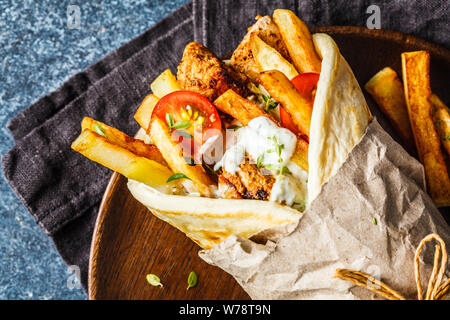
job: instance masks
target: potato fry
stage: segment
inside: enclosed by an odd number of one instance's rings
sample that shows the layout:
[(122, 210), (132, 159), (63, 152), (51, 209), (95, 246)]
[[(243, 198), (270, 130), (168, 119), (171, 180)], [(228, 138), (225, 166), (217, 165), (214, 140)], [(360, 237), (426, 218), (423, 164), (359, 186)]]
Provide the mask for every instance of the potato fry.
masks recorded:
[(413, 134), (411, 128), (404, 92), (403, 85), (396, 72), (389, 67), (386, 67), (373, 76), (365, 85), (365, 89), (370, 93), (384, 114), (388, 117), (394, 128), (408, 148), (411, 151), (415, 150), (415, 146)]
[(298, 137), (295, 151), (293, 154), (291, 158), (291, 160), (307, 172), (309, 168), (308, 163), (308, 157), (309, 143), (304, 140)]
[(253, 119), (258, 117), (263, 116), (267, 117), (279, 125), (279, 122), (255, 104), (239, 95), (231, 89), (229, 89), (215, 100), (214, 104), (218, 110), (230, 115), (236, 119), (240, 122), (245, 126)]
[(295, 67), (281, 55), (278, 51), (267, 44), (259, 37), (255, 34), (253, 34), (250, 39), (253, 57), (260, 72), (272, 70), (277, 70), (283, 73), (290, 81), (299, 74)]
[(159, 98), (153, 94), (149, 94), (143, 101), (134, 116), (134, 118), (143, 129), (148, 132), (149, 130), (151, 118), (153, 110), (158, 102)]
[(401, 53), (405, 96), (412, 129), (420, 159), (424, 166), (429, 193), (437, 206), (446, 206), (450, 205), (450, 179), (441, 149), (440, 139), (435, 129), (432, 117), (433, 106), (429, 99), (431, 95), (429, 72), (429, 53), (425, 51), (418, 51)]
[(170, 93), (176, 91), (182, 90), (182, 87), (175, 76), (173, 74), (170, 69), (167, 69), (160, 75), (156, 78), (150, 86), (153, 93), (153, 94), (159, 98), (161, 98)]
[(257, 17), (257, 22), (249, 28), (247, 33), (239, 45), (234, 52), (230, 60), (230, 63), (233, 68), (239, 72), (244, 74), (254, 82), (259, 74), (259, 70), (253, 57), (251, 45), (251, 36), (254, 34), (258, 36), (267, 44), (274, 49), (290, 62), (289, 52), (288, 51), (281, 36), (279, 29), (270, 16), (266, 16), (262, 17)]
[[(265, 112), (255, 104), (240, 96), (232, 90), (230, 89), (220, 96), (214, 103), (217, 109), (232, 116), (245, 126), (253, 119), (262, 116), (267, 117), (279, 126), (281, 126), (279, 122), (272, 117), (272, 116)], [(307, 172), (308, 170), (308, 143), (302, 139), (298, 138), (296, 149), (291, 159), (294, 162)]]
[(296, 16), (292, 11), (283, 9), (278, 9), (274, 11), (273, 18), (280, 31), (282, 37), (289, 52), (291, 58), (297, 70), (301, 73), (309, 72), (320, 73), (321, 67), (321, 60), (315, 50), (311, 35), (308, 28), (305, 23)]
[(262, 72), (257, 80), (269, 93), (275, 101), (279, 102), (290, 115), (293, 121), (301, 132), (309, 137), (309, 132), (312, 113), (312, 106), (300, 93), (286, 76), (282, 72), (275, 70)]
[(105, 137), (86, 128), (72, 144), (72, 149), (82, 154), (89, 159), (123, 175), (128, 178), (138, 181), (155, 188), (165, 185), (172, 172), (165, 166), (155, 161), (135, 154), (129, 149), (111, 142)]
[(443, 146), (447, 152), (450, 157), (450, 110), (436, 95), (432, 94), (429, 100), (433, 104), (434, 108), (433, 107), (434, 115), (434, 122), (436, 130), (441, 140)]
[(147, 144), (140, 140), (131, 137), (122, 132), (103, 123), (88, 117), (85, 117), (82, 121), (81, 125), (82, 127), (82, 131), (89, 130), (95, 132), (103, 137), (111, 143), (118, 146), (128, 150), (135, 155), (140, 157), (144, 157), (157, 162), (167, 167), (167, 164), (156, 146)]
[(198, 164), (194, 166), (188, 164), (184, 158), (183, 149), (172, 138), (172, 136), (164, 122), (157, 117), (152, 119), (150, 131), (150, 136), (160, 151), (172, 170), (177, 173), (181, 173), (190, 178), (198, 190), (200, 194), (207, 197), (211, 197), (211, 193), (209, 186), (214, 184), (213, 180), (208, 175), (203, 168), (201, 164)]

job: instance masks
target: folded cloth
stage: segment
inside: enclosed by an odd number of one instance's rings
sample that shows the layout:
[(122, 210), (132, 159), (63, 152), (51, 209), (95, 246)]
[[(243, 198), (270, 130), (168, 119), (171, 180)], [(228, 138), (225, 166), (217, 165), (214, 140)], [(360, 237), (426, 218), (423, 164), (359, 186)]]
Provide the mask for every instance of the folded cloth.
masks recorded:
[[(242, 38), (245, 32), (243, 26), (250, 26), (257, 14), (270, 14), (274, 8), (290, 8), (311, 25), (365, 25), (367, 17), (366, 10), (371, 1), (350, 2), (341, 0), (335, 1), (321, 0), (317, 1), (267, 0), (255, 1), (193, 0), (138, 37), (110, 54), (84, 71), (72, 77), (60, 88), (41, 99), (14, 118), (8, 125), (17, 144), (2, 159), (3, 170), (6, 178), (15, 192), (45, 232), (51, 236), (60, 254), (68, 264), (80, 266), (82, 287), (87, 288), (88, 263), (90, 243), (99, 204), (111, 172), (72, 151), (70, 145), (80, 131), (80, 122), (83, 116), (90, 116), (120, 129), (131, 135), (135, 133), (138, 127), (132, 117), (142, 99), (149, 91), (148, 85), (163, 69), (170, 67), (174, 69), (182, 54), (185, 45), (194, 39), (208, 46), (220, 56), (232, 51)], [(378, 3), (381, 10), (381, 27), (415, 34), (450, 47), (449, 21), (445, 15), (450, 5), (445, 1), (432, 1), (418, 0)]]
[(191, 4), (187, 4), (138, 37), (92, 66), (68, 80), (61, 88), (41, 99), (16, 117), (8, 124), (17, 144), (1, 159), (5, 176), (12, 188), (45, 232), (53, 238), (56, 247), (63, 258), (70, 265), (80, 266), (82, 287), (87, 288), (88, 263), (91, 238), (99, 205), (111, 172), (76, 153), (70, 147), (71, 143), (80, 132), (80, 122), (84, 116), (89, 116), (109, 124), (133, 135), (139, 127), (133, 119), (133, 115), (145, 95), (149, 93), (149, 83), (165, 68), (170, 67), (175, 68), (187, 43), (193, 40), (192, 8)]
[(450, 2), (443, 0), (417, 0), (383, 1), (361, 0), (357, 1), (337, 0), (237, 0), (193, 0), (194, 16), (194, 38), (205, 45), (219, 55), (223, 55), (232, 51), (242, 38), (246, 31), (244, 26), (250, 26), (254, 21), (255, 15), (271, 15), (274, 9), (285, 8), (293, 11), (310, 26), (352, 25), (359, 26), (367, 26), (367, 20), (372, 13), (366, 13), (370, 5), (377, 5), (380, 9), (380, 20), (382, 29), (388, 29), (415, 35), (440, 44), (450, 48), (450, 24), (447, 14), (450, 8)]

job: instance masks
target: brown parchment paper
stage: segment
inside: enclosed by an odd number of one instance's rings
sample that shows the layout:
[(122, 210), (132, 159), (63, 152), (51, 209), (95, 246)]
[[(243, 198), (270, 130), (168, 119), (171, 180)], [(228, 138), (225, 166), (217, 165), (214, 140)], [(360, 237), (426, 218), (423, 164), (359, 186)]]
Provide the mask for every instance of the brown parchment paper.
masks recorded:
[[(252, 299), (374, 299), (380, 297), (365, 289), (357, 287), (348, 282), (332, 278), (336, 268), (344, 268), (365, 272), (383, 281), (408, 298), (417, 298), (414, 274), (414, 253), (421, 239), (431, 233), (438, 233), (450, 247), (450, 229), (438, 210), (425, 192), (425, 179), (422, 165), (412, 157), (383, 130), (377, 121), (373, 119), (361, 141), (352, 151), (340, 169), (323, 187), (319, 195), (302, 215), (298, 222), (270, 229), (250, 240), (235, 236), (230, 237), (211, 249), (199, 251), (200, 258), (223, 269), (235, 278)], [(425, 255), (422, 269), (425, 289), (432, 265), (431, 255)], [(434, 252), (434, 248), (427, 244), (427, 251)]]

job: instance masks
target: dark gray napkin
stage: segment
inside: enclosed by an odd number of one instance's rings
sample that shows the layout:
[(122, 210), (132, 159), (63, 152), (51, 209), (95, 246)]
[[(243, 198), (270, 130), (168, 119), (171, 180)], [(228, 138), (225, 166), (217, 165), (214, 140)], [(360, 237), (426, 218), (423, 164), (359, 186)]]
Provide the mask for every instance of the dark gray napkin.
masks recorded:
[(8, 125), (17, 144), (2, 158), (2, 165), (5, 176), (12, 188), (45, 232), (51, 236), (60, 254), (69, 265), (76, 265), (80, 266), (82, 284), (86, 289), (90, 243), (99, 203), (111, 173), (109, 170), (88, 160), (70, 149), (71, 143), (81, 131), (80, 122), (84, 116), (89, 116), (109, 124), (131, 135), (137, 131), (138, 126), (133, 119), (133, 115), (144, 97), (149, 93), (149, 85), (154, 78), (167, 67), (175, 68), (187, 43), (193, 40), (192, 5), (187, 4), (141, 35), (82, 72), (72, 77), (60, 88), (41, 99), (17, 116)]
[[(131, 135), (139, 128), (133, 119), (133, 115), (142, 99), (149, 91), (149, 83), (166, 67), (174, 69), (181, 57), (185, 45), (194, 39), (207, 45), (219, 55), (231, 52), (239, 42), (257, 14), (270, 14), (274, 8), (291, 8), (311, 25), (365, 25), (368, 14), (364, 13), (370, 1), (351, 2), (347, 1), (285, 1), (248, 1), (194, 0), (193, 4), (189, 3), (138, 37), (110, 54), (97, 63), (68, 80), (62, 87), (41, 99), (21, 113), (8, 124), (16, 143), (12, 150), (2, 158), (3, 171), (12, 188), (45, 232), (51, 236), (60, 254), (68, 264), (80, 266), (82, 284), (86, 289), (90, 242), (99, 204), (111, 172), (72, 151), (69, 146), (80, 132), (80, 122), (83, 116), (89, 116), (109, 124)], [(420, 1), (382, 2), (377, 3), (381, 8), (382, 27), (415, 34), (450, 47), (449, 19), (445, 16), (449, 6), (446, 1)]]

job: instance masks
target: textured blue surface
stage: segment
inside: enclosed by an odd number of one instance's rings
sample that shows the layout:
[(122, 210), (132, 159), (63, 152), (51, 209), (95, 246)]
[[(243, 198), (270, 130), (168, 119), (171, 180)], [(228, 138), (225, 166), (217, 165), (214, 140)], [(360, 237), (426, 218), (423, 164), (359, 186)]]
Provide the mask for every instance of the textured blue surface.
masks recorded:
[[(55, 89), (71, 76), (97, 61), (108, 53), (136, 36), (174, 10), (184, 4), (188, 0), (114, 1), (14, 1), (0, 0), (0, 155), (6, 153), (14, 144), (5, 124), (20, 111), (45, 94)], [(83, 289), (70, 289), (67, 284), (71, 278), (71, 274), (55, 249), (51, 240), (43, 233), (1, 176), (0, 181), (0, 299), (86, 299)], [(78, 5), (80, 9), (80, 29), (71, 29), (67, 28), (67, 8), (72, 5)]]

